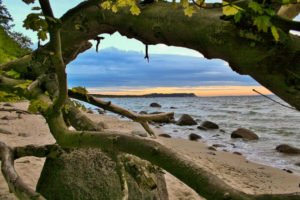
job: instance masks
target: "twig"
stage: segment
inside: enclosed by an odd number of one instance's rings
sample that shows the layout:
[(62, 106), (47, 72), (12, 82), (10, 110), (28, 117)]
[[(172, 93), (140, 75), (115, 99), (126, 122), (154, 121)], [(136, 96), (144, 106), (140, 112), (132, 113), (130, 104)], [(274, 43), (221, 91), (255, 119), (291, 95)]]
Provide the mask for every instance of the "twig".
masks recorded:
[(289, 106), (283, 104), (265, 95), (261, 93), (254, 89), (253, 90), (253, 91), (270, 100), (282, 106), (290, 109), (297, 110), (296, 108)]
[(148, 44), (146, 44), (145, 47), (145, 55), (144, 59), (148, 59), (147, 60), (149, 64), (149, 60), (148, 49)]

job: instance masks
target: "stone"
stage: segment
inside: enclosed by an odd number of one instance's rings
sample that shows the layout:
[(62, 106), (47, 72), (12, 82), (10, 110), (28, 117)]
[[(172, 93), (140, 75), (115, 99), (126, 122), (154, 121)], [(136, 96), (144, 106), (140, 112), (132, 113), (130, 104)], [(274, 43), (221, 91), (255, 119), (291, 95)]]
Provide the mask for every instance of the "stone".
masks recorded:
[(140, 111), (139, 114), (149, 114), (145, 111)]
[(212, 146), (217, 148), (222, 147), (227, 147), (225, 145), (219, 144), (213, 144)]
[(19, 133), (18, 136), (23, 137), (29, 137), (30, 135), (26, 133)]
[(160, 137), (170, 138), (172, 137), (168, 134), (165, 133), (157, 135)]
[(282, 170), (288, 173), (292, 173), (294, 172), (288, 169), (284, 169)]
[(4, 103), (3, 106), (12, 107), (13, 107), (13, 105), (9, 103)]
[[(80, 200), (87, 199), (91, 200), (108, 199), (113, 199), (115, 200), (123, 198), (122, 184), (120, 181), (120, 177), (118, 174), (118, 168), (116, 162), (106, 153), (98, 149), (74, 149), (72, 150), (64, 151), (56, 157), (46, 158), (44, 166), (36, 188), (37, 192), (41, 193), (47, 200)], [(121, 162), (125, 169), (124, 175), (128, 186), (128, 199), (154, 199), (161, 200), (168, 199), (168, 195), (164, 177), (162, 171), (148, 162), (131, 155), (125, 154), (119, 154)]]
[(276, 148), (277, 151), (281, 153), (290, 154), (300, 154), (300, 149), (299, 149), (295, 147), (293, 147), (289, 145), (285, 144), (280, 144), (282, 145), (278, 145)]
[(14, 134), (13, 133), (5, 129), (1, 128), (0, 129), (0, 133), (8, 135)]
[(297, 166), (300, 167), (300, 162), (298, 162), (294, 164)]
[(203, 138), (201, 136), (194, 133), (191, 133), (189, 136), (189, 140), (194, 141), (198, 141), (196, 140)]
[(198, 126), (197, 129), (205, 131), (209, 130), (208, 129), (202, 126)]
[(99, 115), (100, 114), (105, 114), (105, 110), (99, 109), (100, 108), (96, 109)]
[(221, 135), (218, 134), (216, 134), (211, 137), (217, 137)]
[(170, 109), (178, 109), (175, 107), (171, 106)]
[(201, 126), (206, 128), (207, 129), (219, 129), (219, 127), (216, 123), (209, 121), (204, 121), (201, 125)]
[(94, 114), (93, 110), (89, 108), (87, 111), (87, 113), (92, 114)]
[(242, 155), (242, 153), (238, 152), (233, 152), (233, 154), (240, 155)]
[(132, 135), (137, 136), (143, 137), (147, 137), (147, 133), (143, 131), (135, 130), (134, 129), (131, 133)]
[(226, 133), (227, 132), (223, 129), (218, 130), (222, 133)]
[(250, 130), (244, 128), (240, 128), (236, 130), (231, 133), (231, 138), (242, 138), (244, 140), (258, 140), (259, 138), (255, 133)]
[(0, 119), (5, 120), (14, 120), (18, 119), (18, 117), (10, 116), (4, 116)]
[(155, 107), (160, 108), (162, 106), (159, 104), (154, 102), (150, 104), (150, 107)]
[(191, 116), (187, 114), (183, 114), (179, 120), (178, 120), (176, 124), (181, 126), (192, 125), (197, 125), (197, 123)]
[(173, 132), (178, 132), (178, 130), (173, 130)]
[(212, 155), (216, 155), (216, 153), (214, 152), (207, 152), (207, 154)]
[(213, 146), (209, 146), (209, 147), (206, 148), (210, 150), (216, 151), (216, 150)]

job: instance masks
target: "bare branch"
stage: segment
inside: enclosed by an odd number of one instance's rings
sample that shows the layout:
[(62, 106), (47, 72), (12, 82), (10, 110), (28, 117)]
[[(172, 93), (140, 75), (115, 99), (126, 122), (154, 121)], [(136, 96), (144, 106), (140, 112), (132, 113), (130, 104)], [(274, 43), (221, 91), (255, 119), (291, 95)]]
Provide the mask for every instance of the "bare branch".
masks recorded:
[(110, 103), (94, 97), (91, 95), (86, 95), (72, 91), (73, 90), (68, 90), (68, 93), (71, 98), (79, 99), (80, 100), (102, 108), (121, 115), (140, 123), (150, 135), (154, 135), (154, 133), (149, 126), (147, 122), (146, 124), (145, 122), (153, 120), (153, 121), (157, 120), (172, 119), (174, 116), (174, 112), (157, 114), (143, 115), (139, 114)]

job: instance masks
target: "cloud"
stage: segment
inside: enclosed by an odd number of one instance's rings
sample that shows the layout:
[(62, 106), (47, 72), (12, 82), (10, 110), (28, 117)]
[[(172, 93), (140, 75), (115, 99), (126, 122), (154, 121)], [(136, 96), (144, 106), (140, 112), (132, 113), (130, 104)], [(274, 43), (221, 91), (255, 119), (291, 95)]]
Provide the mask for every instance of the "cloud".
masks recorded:
[(210, 60), (202, 58), (189, 56), (154, 54), (150, 54), (150, 64), (145, 60), (143, 53), (134, 51), (125, 51), (114, 48), (108, 48), (101, 51), (97, 54), (93, 49), (81, 55), (73, 62), (69, 64), (67, 69), (69, 84), (72, 88), (72, 86), (82, 85), (88, 88), (103, 87), (153, 87), (188, 87), (203, 86), (226, 85), (235, 85), (239, 86), (254, 85), (258, 83), (248, 76), (242, 76), (232, 71), (224, 61), (216, 59)]

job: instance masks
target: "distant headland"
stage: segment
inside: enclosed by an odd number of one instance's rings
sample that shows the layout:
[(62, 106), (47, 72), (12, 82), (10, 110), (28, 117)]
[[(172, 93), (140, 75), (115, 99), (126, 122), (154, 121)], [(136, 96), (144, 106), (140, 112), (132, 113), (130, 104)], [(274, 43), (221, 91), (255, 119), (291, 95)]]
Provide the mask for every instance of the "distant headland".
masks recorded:
[(93, 95), (94, 97), (105, 98), (138, 98), (146, 98), (163, 97), (198, 97), (193, 93), (167, 93), (169, 94), (161, 93), (150, 93), (152, 94), (138, 95), (110, 95), (94, 94), (90, 94)]

